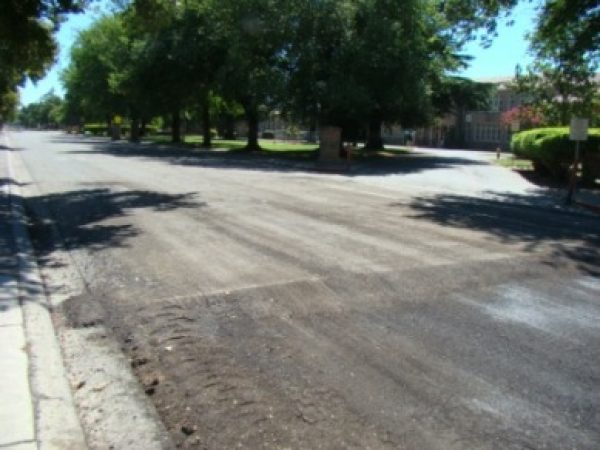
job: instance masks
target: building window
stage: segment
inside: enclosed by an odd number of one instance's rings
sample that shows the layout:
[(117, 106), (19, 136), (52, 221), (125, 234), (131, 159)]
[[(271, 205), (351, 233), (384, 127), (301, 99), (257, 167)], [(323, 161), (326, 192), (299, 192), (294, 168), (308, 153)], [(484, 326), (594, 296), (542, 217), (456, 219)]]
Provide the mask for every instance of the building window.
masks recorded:
[(471, 130), (470, 137), (472, 141), (477, 142), (486, 142), (488, 143), (493, 142), (495, 143), (500, 141), (501, 136), (501, 132), (500, 128), (496, 125), (486, 124), (474, 124)]

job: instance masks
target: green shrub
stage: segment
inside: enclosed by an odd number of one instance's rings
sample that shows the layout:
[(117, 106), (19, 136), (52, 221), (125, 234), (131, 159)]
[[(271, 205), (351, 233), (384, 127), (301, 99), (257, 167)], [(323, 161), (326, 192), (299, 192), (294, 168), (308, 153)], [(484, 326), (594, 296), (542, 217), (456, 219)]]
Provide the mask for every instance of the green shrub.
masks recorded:
[[(96, 123), (84, 124), (84, 134), (90, 134), (96, 136), (108, 136), (109, 134), (106, 124)], [(147, 124), (146, 127), (146, 135), (150, 135), (158, 133), (157, 127), (153, 125)], [(130, 128), (129, 124), (122, 124), (120, 127), (122, 136), (126, 136), (130, 132)]]
[(91, 134), (95, 136), (102, 136), (107, 135), (107, 128), (106, 124), (92, 123), (88, 124), (84, 124), (84, 133), (87, 134)]
[(158, 129), (157, 127), (153, 125), (147, 124), (145, 129), (146, 131), (146, 135), (152, 135), (157, 134), (159, 130)]
[(275, 136), (274, 132), (270, 131), (263, 131), (261, 135), (261, 138), (264, 139), (274, 139), (275, 137)]
[[(568, 172), (568, 168), (572, 164), (574, 157), (575, 142), (569, 140), (569, 129), (565, 127), (557, 127), (553, 128), (541, 128), (524, 131), (513, 135), (511, 142), (511, 147), (516, 157), (531, 160), (536, 171), (549, 175), (557, 179), (564, 179)], [(583, 165), (584, 179), (591, 182), (600, 170), (597, 166), (598, 156), (600, 152), (600, 128), (589, 129), (587, 140), (580, 143), (580, 148)]]

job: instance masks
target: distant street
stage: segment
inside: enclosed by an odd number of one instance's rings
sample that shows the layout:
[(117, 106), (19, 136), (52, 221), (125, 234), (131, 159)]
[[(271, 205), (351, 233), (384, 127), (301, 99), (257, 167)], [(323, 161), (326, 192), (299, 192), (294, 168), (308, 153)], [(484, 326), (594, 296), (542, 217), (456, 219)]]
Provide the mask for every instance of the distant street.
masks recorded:
[(363, 163), (347, 175), (317, 173), (309, 161), (293, 161), (264, 156), (178, 150), (70, 136), (61, 132), (10, 132), (16, 170), (32, 176), (24, 191), (41, 260), (51, 275), (56, 242), (49, 231), (54, 226), (72, 256), (70, 269), (85, 281), (88, 292), (64, 303), (64, 311), (77, 327), (81, 308), (97, 311), (127, 353), (141, 382), (153, 386), (146, 390), (176, 444), (184, 448), (230, 449), (234, 448), (481, 449), (594, 449), (600, 440), (600, 217), (555, 207), (549, 197), (506, 169), (488, 165), (485, 154), (436, 151), (392, 157), (386, 162)]

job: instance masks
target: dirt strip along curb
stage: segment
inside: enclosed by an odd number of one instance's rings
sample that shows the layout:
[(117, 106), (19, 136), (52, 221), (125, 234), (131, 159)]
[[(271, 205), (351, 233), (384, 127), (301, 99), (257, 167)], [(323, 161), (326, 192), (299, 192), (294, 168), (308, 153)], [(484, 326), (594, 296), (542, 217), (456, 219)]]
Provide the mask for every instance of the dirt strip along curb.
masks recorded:
[[(26, 226), (26, 217), (22, 197), (17, 183), (9, 183), (9, 193), (11, 209), (12, 230), (16, 245), (19, 271), (19, 299), (23, 309), (25, 333), (29, 357), (30, 384), (34, 403), (36, 436), (39, 450), (67, 450), (74, 449), (81, 450), (87, 448), (83, 431), (80, 424), (69, 385), (67, 380), (62, 357), (52, 321), (49, 304)], [(6, 151), (8, 178), (16, 181), (10, 151)]]

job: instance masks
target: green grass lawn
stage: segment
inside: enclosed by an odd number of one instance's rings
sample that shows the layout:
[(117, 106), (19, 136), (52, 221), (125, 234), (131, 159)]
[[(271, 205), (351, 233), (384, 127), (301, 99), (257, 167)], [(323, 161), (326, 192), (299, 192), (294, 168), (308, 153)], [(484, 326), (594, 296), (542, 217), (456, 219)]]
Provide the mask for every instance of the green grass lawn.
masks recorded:
[[(260, 139), (259, 144), (264, 151), (292, 153), (295, 152), (307, 152), (316, 151), (318, 147), (316, 144), (281, 142), (282, 141), (266, 140)], [(213, 145), (217, 148), (221, 148), (240, 149), (246, 146), (246, 140), (222, 140), (218, 139), (213, 141)]]
[(533, 166), (531, 161), (526, 159), (522, 159), (516, 158), (512, 156), (502, 156), (499, 160), (495, 160), (495, 163), (503, 167), (515, 170), (522, 171), (533, 171)]
[[(264, 151), (283, 153), (303, 153), (316, 151), (318, 146), (316, 144), (294, 143), (260, 139), (259, 144)], [(222, 150), (240, 150), (246, 146), (246, 140), (233, 140), (213, 139), (211, 148)], [(193, 147), (200, 147), (204, 138), (200, 135), (191, 135), (186, 135), (183, 145)], [(148, 136), (146, 139), (156, 143), (165, 144), (170, 144), (170, 136), (162, 135), (157, 135), (153, 136)]]
[[(260, 139), (259, 144), (264, 152), (295, 159), (310, 159), (315, 157), (319, 145), (312, 143), (297, 143), (264, 139)], [(407, 148), (388, 148), (375, 151), (363, 152), (361, 146), (353, 151), (353, 160), (362, 162), (382, 160), (411, 153), (411, 149)], [(211, 149), (223, 151), (238, 151), (242, 149), (246, 146), (246, 139), (235, 140), (213, 139)], [(200, 148), (203, 140), (202, 135), (191, 134), (185, 136), (185, 141), (177, 145), (182, 145), (192, 148)], [(147, 140), (160, 144), (171, 144), (169, 135), (156, 135), (146, 137)]]
[(386, 148), (384, 149), (378, 150), (376, 153), (384, 157), (393, 157), (399, 155), (411, 154), (411, 149), (407, 148)]

